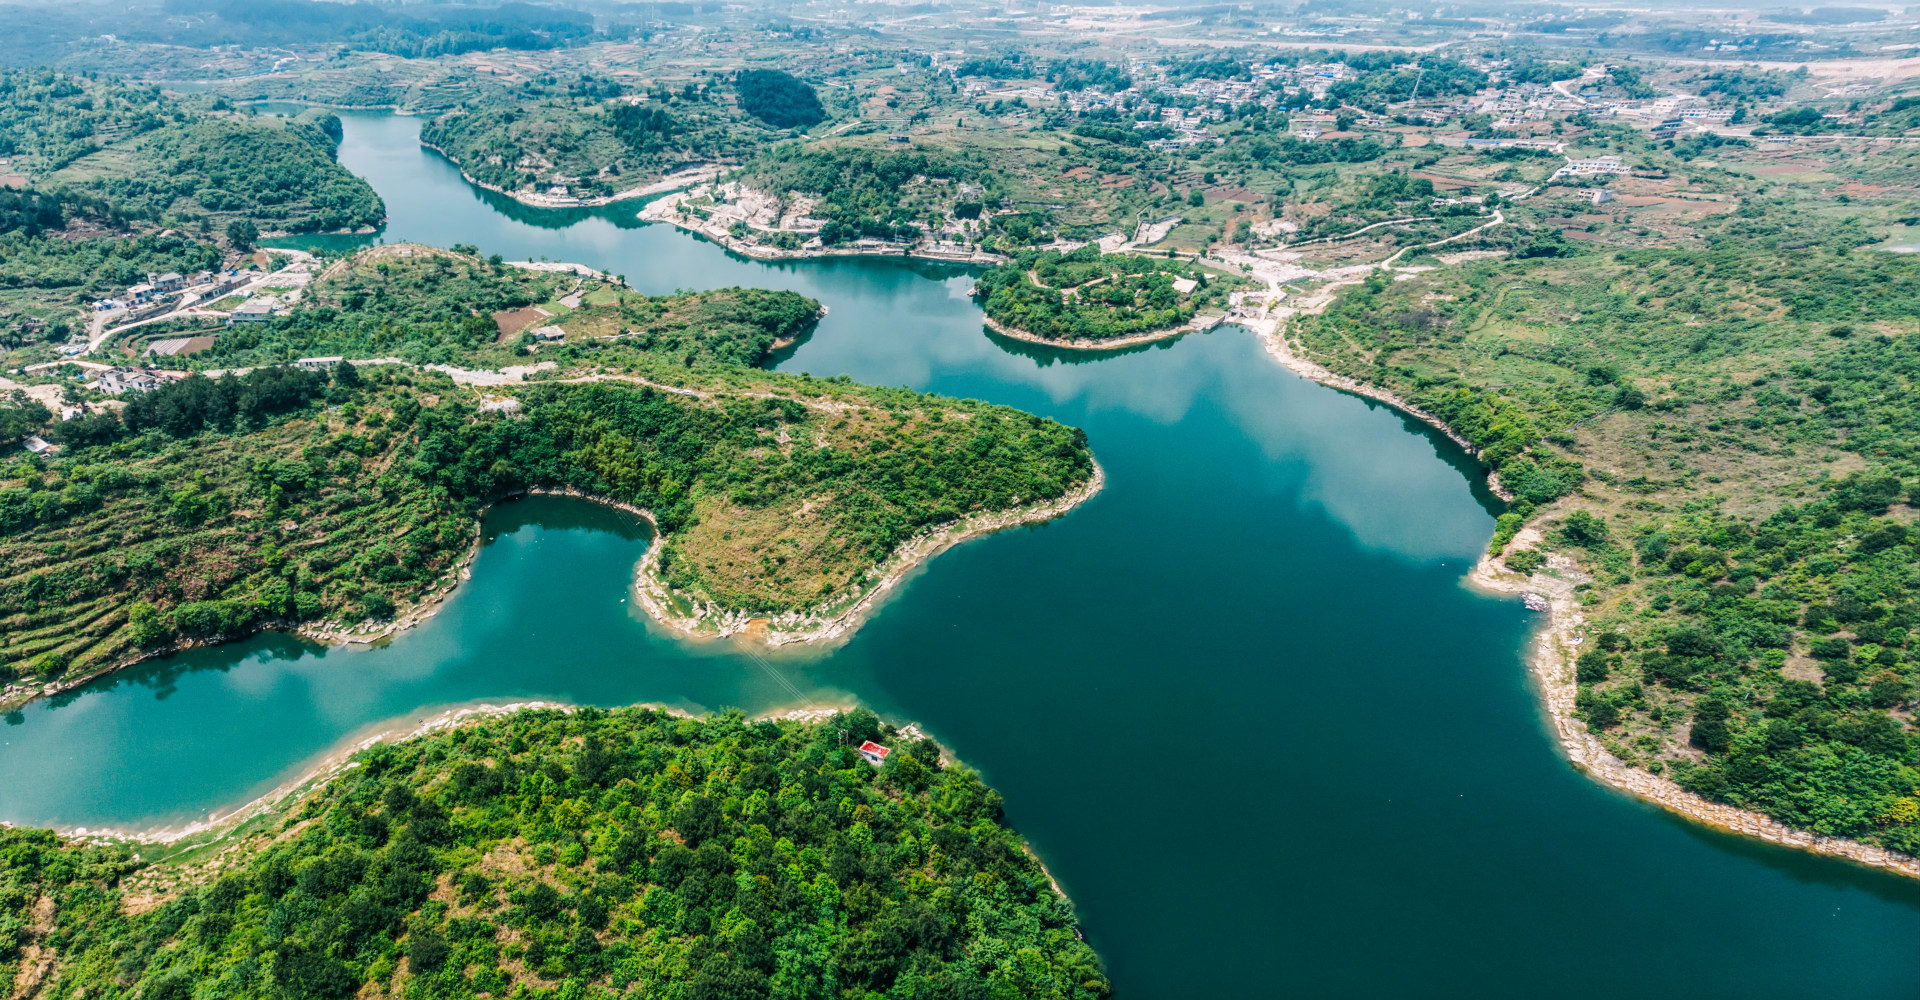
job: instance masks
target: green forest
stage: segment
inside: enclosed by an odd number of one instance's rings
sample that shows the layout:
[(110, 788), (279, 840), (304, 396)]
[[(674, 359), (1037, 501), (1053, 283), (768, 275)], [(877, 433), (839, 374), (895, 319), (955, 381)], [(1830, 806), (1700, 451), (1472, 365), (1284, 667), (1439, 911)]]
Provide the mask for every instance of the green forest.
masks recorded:
[(648, 87), (585, 74), (566, 79), (549, 77), (425, 122), (420, 140), (454, 160), (475, 181), (511, 192), (559, 187), (580, 198), (607, 197), (627, 189), (651, 183), (661, 174), (691, 163), (748, 161), (776, 135), (765, 123), (720, 97), (713, 86)]
[(315, 110), (288, 120), (227, 111), (221, 102), (179, 97), (154, 88), (132, 87), (113, 80), (44, 70), (13, 70), (0, 73), (0, 155), (16, 155), (35, 187), (48, 193), (86, 197), (96, 215), (213, 232), (235, 219), (252, 219), (261, 229), (300, 232), (358, 228), (383, 222), (385, 209), (369, 185), (334, 162), (340, 126), (336, 116)]
[(206, 223), (206, 228), (224, 230), (223, 220), (248, 218), (261, 229), (294, 232), (329, 231), (375, 226), (385, 220), (385, 207), (369, 185), (334, 162), (335, 140), (326, 130), (327, 114), (310, 112), (291, 120), (258, 117), (218, 116), (163, 127), (124, 146), (117, 145), (78, 160), (41, 182), (51, 190), (69, 189), (104, 200), (128, 216), (157, 222)]
[(815, 199), (812, 216), (826, 220), (818, 235), (828, 244), (839, 244), (863, 238), (914, 240), (922, 236), (921, 224), (935, 228), (950, 215), (978, 218), (984, 205), (980, 195), (963, 197), (961, 185), (978, 185), (987, 176), (986, 158), (978, 153), (953, 155), (936, 150), (879, 150), (861, 146), (788, 143), (774, 147), (745, 167), (735, 176), (748, 187), (774, 192), (806, 195)]
[[(561, 367), (525, 385), (489, 388), (495, 399), (513, 395), (519, 408), (506, 412), (438, 372), (399, 364), (337, 366), (330, 374), (269, 366), (213, 379), (197, 375), (131, 399), (118, 420), (105, 414), (44, 429), (67, 448), (51, 461), (19, 453), (0, 472), (1, 672), (47, 680), (92, 670), (151, 649), (300, 622), (379, 623), (450, 582), (485, 503), (535, 487), (569, 486), (649, 509), (667, 538), (659, 573), (677, 591), (732, 612), (807, 610), (844, 601), (897, 546), (916, 533), (966, 516), (1059, 498), (1093, 474), (1082, 432), (1003, 407), (752, 368), (775, 341), (804, 333), (819, 305), (792, 293), (734, 289), (671, 298), (635, 296), (578, 312), (649, 324), (629, 336), (541, 346)], [(321, 346), (360, 356), (511, 360), (488, 316), (465, 313), (482, 288), (502, 307), (530, 299), (555, 276), (509, 269), (468, 256), (380, 257), (373, 250), (312, 287), (319, 303), (288, 318), (233, 333), (228, 356), (258, 359)], [(410, 269), (404, 297), (374, 287), (384, 264), (391, 282)], [(363, 295), (353, 313), (323, 303)], [(429, 288), (458, 310), (428, 305)]]
[(825, 112), (813, 87), (781, 70), (756, 69), (741, 72), (735, 81), (741, 107), (756, 118), (777, 128), (808, 128), (824, 120)]
[[(609, 282), (512, 267), (499, 260), (415, 245), (392, 245), (338, 259), (328, 266), (290, 315), (223, 331), (211, 347), (186, 362), (197, 369), (282, 364), (308, 356), (393, 357), (412, 363), (502, 367), (525, 363), (535, 343), (527, 327), (551, 325), (564, 330), (567, 344), (622, 356), (654, 355), (675, 359), (685, 368), (701, 362), (753, 366), (766, 361), (776, 346), (807, 335), (820, 314), (818, 303), (792, 292), (737, 288), (650, 297)], [(155, 328), (154, 336), (199, 331), (192, 323)], [(578, 306), (557, 302), (572, 288)]]
[[(375, 995), (428, 999), (608, 1000), (617, 996), (695, 1000), (790, 1000), (885, 996), (1090, 1000), (1110, 993), (1098, 957), (1080, 940), (1073, 909), (1003, 817), (999, 795), (930, 740), (910, 738), (861, 709), (813, 723), (745, 720), (735, 713), (698, 721), (648, 709), (525, 711), (363, 751), (351, 768), (282, 815), (252, 825), (223, 867), (136, 861), (125, 848), (62, 842), (48, 831), (0, 829), (0, 989), (15, 992), (21, 946), (51, 949), (57, 966), (40, 995), (56, 1000), (215, 996), (275, 996), (319, 1000)], [(892, 745), (884, 768), (871, 766), (853, 748), (869, 738)]]
[[(987, 317), (1002, 326), (1052, 340), (1103, 340), (1172, 329), (1191, 321), (1199, 310), (1210, 305), (1224, 306), (1225, 291), (1238, 283), (1236, 279), (1206, 272), (1185, 262), (1121, 254), (1103, 254), (1091, 244), (1064, 255), (1056, 251), (1027, 251), (979, 276), (974, 293), (981, 300)], [(1181, 279), (1194, 281), (1195, 289), (1183, 294), (1173, 284)]]
[[(1920, 555), (1910, 513), (1920, 502), (1920, 341), (1920, 262), (1907, 255), (1855, 253), (1841, 230), (1829, 248), (1775, 252), (1757, 211), (1733, 220), (1713, 250), (1628, 250), (1490, 261), (1390, 283), (1378, 275), (1295, 327), (1302, 347), (1336, 371), (1387, 386), (1461, 431), (1517, 497), (1491, 546), (1514, 571), (1539, 572), (1549, 551), (1572, 556), (1587, 576), (1574, 580), (1593, 633), (1578, 655), (1578, 711), (1613, 754), (1708, 797), (1764, 812), (1794, 827), (1920, 852), (1918, 737), (1904, 721), (1920, 675), (1911, 632), (1920, 626)], [(1526, 522), (1543, 529), (1541, 546), (1508, 547)]]

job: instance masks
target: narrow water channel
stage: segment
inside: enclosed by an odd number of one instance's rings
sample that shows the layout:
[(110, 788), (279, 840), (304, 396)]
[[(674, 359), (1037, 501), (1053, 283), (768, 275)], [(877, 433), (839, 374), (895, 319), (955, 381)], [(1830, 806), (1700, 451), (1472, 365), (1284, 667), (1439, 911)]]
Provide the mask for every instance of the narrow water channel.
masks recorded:
[(1568, 767), (1549, 738), (1521, 657), (1533, 621), (1517, 602), (1470, 592), (1460, 581), (1491, 531), (1492, 514), (1471, 464), (1447, 441), (1382, 406), (1303, 381), (1268, 361), (1253, 335), (1234, 328), (1100, 359), (1067, 356), (987, 336), (961, 271), (886, 261), (749, 263), (670, 229), (632, 224), (633, 204), (562, 213), (530, 211), (464, 184), (453, 167), (415, 146), (415, 119), (351, 114), (341, 158), (376, 185), (393, 215), (385, 237), (599, 265), (649, 291), (741, 285), (793, 288), (829, 304), (832, 314), (780, 367), (1008, 403), (1085, 428), (1110, 480), (1106, 491), (1059, 521), (971, 542), (937, 558), (843, 647), (762, 655), (664, 637), (634, 608), (627, 588), (646, 530), (621, 514), (576, 501), (530, 500), (495, 509), (473, 575), (439, 616), (381, 649), (324, 649), (275, 635), (153, 662), (11, 716), (0, 730), (0, 820), (67, 826), (173, 825), (246, 800), (356, 735), (453, 705), (530, 699), (748, 710), (859, 702), (926, 727), (1004, 792), (1008, 811), (1071, 895), (1123, 998), (1258, 996), (1571, 996), (1913, 997), (1920, 978), (1920, 887), (1889, 875), (1709, 832), (1595, 785)]

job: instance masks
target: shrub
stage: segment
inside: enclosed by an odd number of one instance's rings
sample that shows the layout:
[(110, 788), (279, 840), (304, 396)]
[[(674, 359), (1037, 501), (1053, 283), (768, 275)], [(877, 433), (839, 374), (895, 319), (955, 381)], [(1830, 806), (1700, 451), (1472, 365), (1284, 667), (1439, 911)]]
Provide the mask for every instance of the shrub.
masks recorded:
[(1576, 661), (1576, 679), (1582, 683), (1600, 683), (1608, 678), (1610, 663), (1607, 653), (1597, 648), (1581, 654)]
[(1723, 753), (1730, 747), (1732, 735), (1728, 721), (1731, 713), (1729, 706), (1723, 701), (1710, 697), (1701, 699), (1696, 703), (1694, 718), (1689, 735), (1690, 743), (1710, 753)]
[(1546, 563), (1545, 556), (1537, 549), (1524, 549), (1507, 554), (1504, 560), (1508, 567), (1516, 572), (1530, 575)]

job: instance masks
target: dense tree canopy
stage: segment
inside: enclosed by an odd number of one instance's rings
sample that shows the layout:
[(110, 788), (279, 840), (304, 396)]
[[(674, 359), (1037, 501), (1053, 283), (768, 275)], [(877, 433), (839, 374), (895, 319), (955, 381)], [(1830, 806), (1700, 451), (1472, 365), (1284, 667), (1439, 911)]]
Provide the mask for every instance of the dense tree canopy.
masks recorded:
[[(1003, 818), (999, 798), (973, 771), (944, 762), (938, 744), (905, 736), (861, 709), (813, 724), (721, 717), (702, 722), (645, 709), (523, 712), (363, 752), (358, 763), (285, 819), (283, 836), (253, 836), (217, 880), (172, 891), (160, 906), (132, 915), (121, 906), (133, 880), (167, 875), (167, 865), (144, 873), (123, 849), (61, 844), (47, 831), (0, 829), (0, 926), (28, 927), (42, 898), (59, 912), (61, 932), (49, 942), (58, 960), (41, 995), (58, 1000), (196, 996), (203, 992), (345, 1000), (368, 988), (425, 1000), (464, 1000), (481, 995), (601, 1000), (622, 996), (728, 1000), (825, 1000), (847, 996), (1101, 998), (1110, 990), (1097, 956), (1079, 938), (1072, 909)], [(868, 738), (893, 744), (885, 768), (873, 768), (852, 749)]]
[[(1097, 246), (1089, 245), (1064, 255), (1056, 251), (1027, 251), (979, 276), (975, 289), (989, 318), (1009, 328), (1053, 340), (1101, 340), (1179, 327), (1192, 319), (1200, 307), (1214, 301), (1231, 279), (1213, 278), (1183, 262), (1120, 254), (1102, 255)], [(1196, 282), (1195, 290), (1182, 293), (1173, 283), (1182, 278)]]
[(278, 229), (309, 231), (376, 225), (385, 218), (384, 207), (369, 185), (333, 161), (341, 131), (337, 116), (316, 109), (286, 120), (215, 111), (206, 99), (185, 98), (112, 80), (40, 70), (11, 70), (0, 74), (0, 155), (17, 155), (37, 186), (48, 193), (86, 196), (95, 214), (176, 223), (202, 218), (251, 217)]
[(790, 74), (778, 70), (757, 69), (741, 72), (736, 81), (742, 108), (755, 117), (777, 128), (807, 128), (825, 119), (825, 113), (813, 88)]

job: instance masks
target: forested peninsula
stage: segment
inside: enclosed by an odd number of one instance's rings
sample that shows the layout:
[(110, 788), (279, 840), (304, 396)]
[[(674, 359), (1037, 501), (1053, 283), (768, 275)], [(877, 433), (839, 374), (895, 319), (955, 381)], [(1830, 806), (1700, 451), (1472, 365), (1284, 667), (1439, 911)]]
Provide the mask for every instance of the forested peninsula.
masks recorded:
[(531, 204), (601, 202), (634, 193), (658, 182), (663, 174), (753, 159), (762, 149), (794, 130), (818, 124), (824, 115), (813, 87), (778, 70), (753, 70), (731, 80), (687, 82), (676, 88), (659, 83), (640, 87), (633, 79), (585, 74), (564, 82), (550, 76), (444, 113), (423, 126), (421, 142), (457, 163), (469, 180)]
[[(1000, 797), (968, 769), (946, 762), (937, 743), (884, 725), (863, 709), (816, 721), (749, 721), (733, 714), (700, 721), (637, 708), (521, 711), (362, 751), (352, 766), (284, 812), (251, 822), (216, 856), (208, 849), (145, 865), (126, 846), (63, 842), (51, 831), (0, 829), (0, 926), (10, 929), (0, 960), (0, 994), (59, 1000), (273, 995), (306, 1000), (375, 996), (441, 1000), (512, 997), (605, 1000), (624, 995), (702, 1000), (837, 996), (1102, 998), (1110, 991), (1098, 958), (1080, 938), (1073, 909), (1002, 817)], [(868, 739), (893, 745), (883, 768), (870, 765), (855, 749)]]
[[(476, 515), (490, 503), (532, 490), (572, 490), (648, 512), (662, 535), (646, 568), (663, 617), (699, 634), (732, 631), (771, 618), (770, 635), (819, 634), (820, 623), (860, 609), (890, 582), (888, 561), (912, 539), (1044, 517), (1089, 491), (1097, 474), (1081, 431), (1001, 406), (758, 369), (774, 344), (804, 334), (820, 307), (794, 293), (729, 290), (649, 298), (612, 283), (523, 270), (464, 254), (386, 247), (332, 264), (296, 310), (224, 335), (195, 367), (223, 366), (215, 378), (197, 372), (93, 415), (41, 430), (65, 446), (49, 457), (18, 455), (0, 473), (1, 664), (16, 699), (159, 650), (304, 623), (330, 636), (370, 634), (451, 587), (476, 538)], [(512, 325), (538, 303), (564, 314), (547, 341)], [(24, 435), (51, 416), (31, 402), (6, 409), (9, 427)], [(296, 367), (277, 362), (326, 351), (384, 363)], [(456, 366), (519, 361), (527, 382)]]
[(91, 213), (118, 227), (133, 221), (214, 234), (243, 219), (262, 231), (309, 232), (359, 229), (384, 222), (385, 208), (369, 184), (335, 162), (341, 123), (330, 113), (313, 109), (289, 120), (236, 110), (222, 99), (181, 96), (152, 87), (133, 86), (105, 76), (32, 69), (0, 72), (0, 155), (11, 158), (10, 169), (39, 191), (80, 201)]

